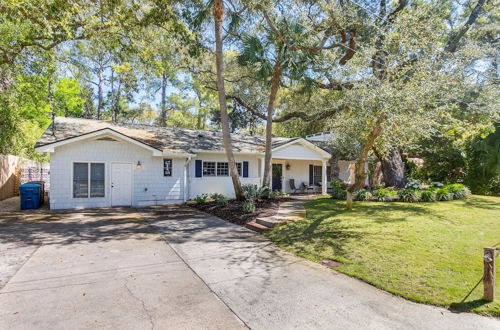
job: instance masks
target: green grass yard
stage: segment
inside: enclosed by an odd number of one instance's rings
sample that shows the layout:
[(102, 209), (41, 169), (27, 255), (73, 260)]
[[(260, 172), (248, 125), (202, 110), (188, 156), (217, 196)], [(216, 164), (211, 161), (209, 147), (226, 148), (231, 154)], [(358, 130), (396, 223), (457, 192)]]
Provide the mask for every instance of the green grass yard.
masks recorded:
[(265, 234), (281, 247), (298, 255), (316, 262), (326, 259), (339, 261), (344, 264), (336, 269), (341, 272), (367, 281), (380, 288), (415, 301), (500, 316), (500, 256), (497, 260), (497, 275), (496, 298), (494, 303), (487, 303), (481, 300), (483, 287), (482, 282), (462, 304), (463, 299), (481, 278), (483, 270), (483, 247), (500, 247), (500, 197), (471, 196), (467, 199), (444, 202), (411, 204), (407, 203), (356, 202), (354, 212), (345, 211), (345, 202), (323, 197), (306, 203), (307, 219), (276, 228)]

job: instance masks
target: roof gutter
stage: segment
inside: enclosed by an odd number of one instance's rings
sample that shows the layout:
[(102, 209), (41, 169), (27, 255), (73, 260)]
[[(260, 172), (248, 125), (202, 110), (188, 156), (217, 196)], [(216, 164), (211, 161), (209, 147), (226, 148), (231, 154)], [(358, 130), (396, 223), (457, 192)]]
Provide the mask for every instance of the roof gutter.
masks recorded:
[[(218, 150), (207, 150), (197, 149), (193, 149), (193, 152), (200, 153), (219, 154), (225, 154), (225, 152), (223, 149), (222, 151)], [(247, 152), (233, 151), (233, 154), (244, 155), (262, 155), (265, 153), (263, 152), (256, 152), (258, 151), (252, 152)]]

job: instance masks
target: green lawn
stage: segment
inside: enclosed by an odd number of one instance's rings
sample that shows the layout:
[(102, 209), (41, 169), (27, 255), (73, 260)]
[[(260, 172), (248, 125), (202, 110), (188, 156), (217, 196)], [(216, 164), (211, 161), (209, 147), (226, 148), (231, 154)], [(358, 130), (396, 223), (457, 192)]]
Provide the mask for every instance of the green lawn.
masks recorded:
[(483, 247), (500, 247), (500, 197), (471, 196), (467, 199), (444, 202), (411, 204), (405, 203), (356, 202), (354, 212), (344, 211), (345, 203), (328, 198), (321, 198), (306, 203), (307, 219), (269, 230), (266, 235), (282, 248), (313, 261), (329, 259), (345, 263), (336, 270), (360, 278), (388, 291), (416, 301), (495, 315), (500, 315), (500, 256), (497, 261), (496, 303), (487, 303), (481, 300), (483, 287), (482, 282), (462, 304), (463, 299), (481, 278), (483, 269), (482, 257)]

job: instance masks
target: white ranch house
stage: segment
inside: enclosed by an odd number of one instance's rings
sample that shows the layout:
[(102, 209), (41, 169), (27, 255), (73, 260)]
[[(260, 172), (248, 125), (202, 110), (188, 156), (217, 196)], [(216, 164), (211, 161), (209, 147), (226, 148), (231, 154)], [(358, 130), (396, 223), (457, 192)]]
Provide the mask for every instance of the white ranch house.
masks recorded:
[[(201, 194), (218, 192), (228, 196), (234, 196), (231, 180), (222, 143), (221, 131), (211, 131), (118, 124), (103, 121), (69, 118), (56, 118), (54, 130), (51, 125), (41, 137), (34, 148), (39, 153), (50, 153), (50, 209), (94, 208), (120, 206), (145, 206), (185, 202)], [(318, 193), (326, 194), (330, 178), (330, 161), (331, 155), (319, 139), (293, 138), (273, 138), (273, 166), (272, 189), (292, 192), (290, 182), (291, 178), (297, 188), (303, 184), (312, 188)], [(264, 165), (264, 137), (232, 134), (233, 148), (242, 184), (252, 184), (261, 185)], [(353, 165), (350, 161), (338, 161), (340, 180), (351, 182)]]

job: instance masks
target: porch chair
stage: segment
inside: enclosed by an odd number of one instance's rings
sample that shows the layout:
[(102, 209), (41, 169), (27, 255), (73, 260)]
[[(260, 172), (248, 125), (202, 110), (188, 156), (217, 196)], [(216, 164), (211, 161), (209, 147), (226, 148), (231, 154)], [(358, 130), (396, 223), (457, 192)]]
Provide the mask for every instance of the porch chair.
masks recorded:
[(303, 194), (304, 190), (302, 186), (298, 188), (295, 186), (295, 182), (294, 179), (290, 179), (289, 182), (289, 186), (292, 194), (293, 193), (302, 192)]
[(315, 189), (314, 186), (308, 185), (306, 183), (302, 182), (301, 187), (302, 190), (305, 191), (307, 190), (308, 195), (309, 194), (309, 190), (310, 191), (314, 192)]

